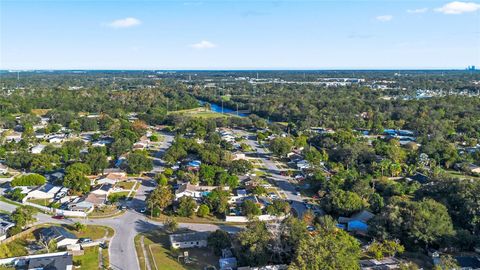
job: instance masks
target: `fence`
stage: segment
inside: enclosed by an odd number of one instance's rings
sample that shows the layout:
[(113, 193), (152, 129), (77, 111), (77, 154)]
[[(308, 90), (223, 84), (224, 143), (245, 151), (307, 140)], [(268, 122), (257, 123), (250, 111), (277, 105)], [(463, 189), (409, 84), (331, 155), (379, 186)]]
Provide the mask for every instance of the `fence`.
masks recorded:
[[(246, 223), (252, 221), (245, 216), (226, 216), (225, 219), (226, 222), (233, 222)], [(262, 215), (254, 217), (261, 221), (265, 221), (280, 220), (284, 219), (284, 217), (280, 217), (269, 215)]]

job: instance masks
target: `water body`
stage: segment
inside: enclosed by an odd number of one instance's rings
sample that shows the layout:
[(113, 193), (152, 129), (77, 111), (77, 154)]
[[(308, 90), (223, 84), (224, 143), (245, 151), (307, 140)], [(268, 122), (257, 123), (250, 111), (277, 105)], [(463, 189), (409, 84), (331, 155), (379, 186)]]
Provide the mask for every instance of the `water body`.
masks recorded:
[[(221, 104), (209, 102), (208, 103), (210, 103), (211, 111), (219, 113), (222, 113), (234, 115), (238, 115), (240, 117), (246, 117), (250, 114), (240, 113), (237, 114), (237, 111), (227, 107), (223, 106), (223, 110)], [(198, 100), (200, 105), (200, 106), (204, 106), (204, 104), (208, 102), (206, 101), (202, 100)]]

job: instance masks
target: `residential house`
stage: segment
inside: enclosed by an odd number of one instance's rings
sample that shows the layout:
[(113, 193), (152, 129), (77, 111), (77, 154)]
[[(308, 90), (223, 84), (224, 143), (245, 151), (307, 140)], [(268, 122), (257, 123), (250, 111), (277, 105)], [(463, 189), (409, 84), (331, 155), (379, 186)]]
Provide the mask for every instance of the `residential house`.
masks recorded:
[(115, 185), (118, 182), (125, 181), (127, 180), (127, 176), (126, 173), (122, 172), (111, 172), (113, 173), (109, 173), (104, 177), (96, 181), (99, 185), (108, 183), (109, 184)]
[(310, 165), (308, 161), (306, 160), (302, 160), (298, 162), (297, 163), (296, 165), (299, 170), (305, 170), (310, 168)]
[[(11, 265), (13, 269), (36, 270), (73, 270), (73, 262), (72, 255), (66, 252), (58, 252), (54, 253), (51, 253), (35, 255), (31, 255), (19, 257), (0, 259), (0, 265)], [(11, 267), (6, 267), (9, 269)]]
[(13, 132), (11, 133), (6, 135), (5, 137), (5, 141), (7, 142), (11, 142), (13, 141), (17, 143), (21, 141), (22, 139), (22, 133), (18, 132)]
[(47, 254), (43, 254), (43, 256), (41, 257), (32, 258), (28, 259), (28, 263), (27, 270), (48, 270), (52, 269), (59, 270), (73, 270), (73, 262), (72, 255), (68, 254), (62, 255), (44, 256)]
[(177, 200), (182, 197), (185, 196), (196, 198), (201, 198), (207, 195), (213, 190), (217, 188), (217, 186), (203, 186), (195, 185), (188, 183), (184, 183), (179, 186), (179, 187), (175, 192), (175, 197)]
[(245, 153), (238, 151), (234, 153), (233, 154), (233, 160), (245, 160), (246, 158), (246, 157)]
[(0, 218), (0, 241), (2, 241), (6, 239), (7, 237), (7, 233), (8, 229), (9, 229), (15, 226), (15, 224), (1, 217)]
[(4, 175), (8, 173), (8, 167), (5, 165), (0, 163), (0, 174), (3, 174)]
[(113, 185), (108, 183), (104, 183), (106, 184), (103, 184), (97, 188), (90, 192), (90, 194), (108, 196), (113, 190)]
[(202, 247), (206, 247), (207, 245), (207, 239), (210, 234), (209, 232), (189, 232), (191, 233), (173, 234), (169, 236), (170, 242), (172, 247), (176, 249), (179, 248), (187, 248)]
[[(92, 202), (96, 202), (96, 195), (93, 194), (91, 198), (90, 195), (86, 197), (78, 197), (73, 200), (67, 205), (67, 209), (71, 211), (75, 211), (88, 213), (94, 210), (95, 204)], [(105, 202), (106, 198), (105, 200), (102, 202)]]
[(372, 259), (364, 260), (360, 260), (360, 266), (361, 270), (375, 270), (392, 269), (396, 269), (400, 266), (400, 261), (397, 259), (393, 257), (388, 257), (380, 260)]
[(48, 138), (48, 142), (50, 143), (54, 143), (58, 144), (63, 142), (65, 138), (64, 136), (54, 135), (56, 136), (52, 136)]
[(338, 220), (340, 224), (344, 225), (347, 231), (357, 233), (367, 233), (368, 229), (368, 221), (372, 219), (375, 215), (367, 210), (363, 210), (353, 215), (349, 218), (345, 217), (339, 217), (339, 219)]
[(202, 162), (198, 160), (195, 160), (188, 162), (186, 166), (186, 169), (189, 171), (195, 171), (199, 170), (201, 163)]
[(34, 154), (39, 154), (43, 151), (46, 146), (47, 145), (41, 144), (39, 144), (31, 148), (31, 153)]
[(480, 270), (480, 259), (479, 257), (469, 256), (458, 256), (456, 257), (455, 258), (459, 266), (460, 266), (460, 270)]
[(57, 248), (75, 244), (78, 242), (78, 238), (73, 234), (69, 232), (64, 228), (59, 226), (50, 226), (52, 227), (45, 228), (41, 230), (39, 234), (39, 238), (42, 239), (46, 240), (47, 242), (54, 241), (56, 242)]
[(49, 183), (48, 183), (34, 189), (30, 191), (24, 199), (24, 200), (31, 199), (53, 199), (55, 196), (62, 188), (61, 186), (56, 186)]

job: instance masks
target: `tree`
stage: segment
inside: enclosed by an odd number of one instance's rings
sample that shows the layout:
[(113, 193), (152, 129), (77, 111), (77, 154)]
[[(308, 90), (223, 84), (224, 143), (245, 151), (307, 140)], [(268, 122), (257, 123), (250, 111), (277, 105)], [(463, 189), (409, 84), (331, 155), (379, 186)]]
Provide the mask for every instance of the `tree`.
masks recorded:
[(98, 174), (99, 173), (103, 173), (104, 168), (107, 168), (108, 164), (107, 156), (106, 156), (104, 148), (98, 147), (90, 147), (87, 154), (86, 154), (84, 158), (84, 162), (89, 165), (92, 170), (92, 173)]
[(223, 214), (228, 210), (229, 204), (228, 202), (229, 198), (229, 194), (227, 191), (220, 189), (222, 188), (217, 188), (208, 194), (206, 198), (206, 202), (210, 209), (214, 211), (219, 214)]
[(8, 192), (8, 197), (13, 200), (16, 201), (21, 202), (26, 195), (27, 194), (23, 194), (21, 189), (20, 188), (16, 188)]
[(167, 232), (170, 233), (174, 233), (178, 228), (178, 223), (175, 218), (168, 217), (164, 223), (164, 227)]
[(160, 173), (155, 175), (155, 179), (158, 184), (158, 185), (162, 186), (166, 186), (168, 183), (168, 178), (164, 175), (166, 174)]
[(291, 208), (289, 203), (287, 201), (279, 199), (275, 199), (277, 200), (273, 200), (272, 204), (268, 205), (266, 209), (267, 213), (268, 213), (271, 215), (279, 216), (283, 215), (287, 215), (290, 211)]
[(110, 149), (110, 153), (114, 155), (116, 157), (118, 157), (123, 154), (129, 151), (131, 148), (133, 144), (129, 139), (124, 137), (120, 137), (113, 142)]
[(90, 191), (91, 183), (90, 179), (89, 179), (84, 175), (82, 171), (71, 169), (65, 176), (63, 180), (63, 186), (70, 188), (74, 191), (80, 193), (86, 193)]
[(79, 222), (75, 222), (73, 225), (74, 229), (78, 232), (81, 232), (85, 230), (86, 229), (86, 225), (83, 224)]
[(240, 160), (233, 160), (230, 164), (229, 168), (229, 172), (232, 174), (245, 174), (249, 172), (253, 167), (252, 163), (250, 161), (242, 159), (238, 159)]
[[(165, 208), (172, 204), (173, 196), (173, 194), (169, 186), (158, 186), (147, 196), (146, 203), (149, 209), (152, 217), (155, 214), (155, 216), (159, 215)], [(158, 215), (154, 212), (158, 211)]]
[(92, 171), (89, 165), (85, 163), (81, 163), (77, 162), (70, 165), (65, 169), (65, 172), (66, 174), (74, 172), (80, 172), (84, 175), (89, 175), (93, 172)]
[(442, 255), (441, 257), (440, 255), (440, 260), (439, 264), (435, 266), (434, 270), (446, 270), (457, 269), (461, 269), (456, 260), (456, 259), (449, 255)]
[(355, 212), (361, 210), (365, 207), (365, 203), (360, 196), (353, 192), (340, 190), (337, 190), (330, 193), (324, 200), (324, 204), (327, 210), (338, 215), (348, 216)]
[(246, 217), (252, 218), (250, 217), (261, 215), (262, 212), (259, 206), (254, 202), (250, 200), (245, 200), (242, 204), (242, 211), (243, 215), (248, 216)]
[(293, 142), (291, 138), (287, 137), (277, 137), (270, 141), (269, 148), (274, 154), (281, 157), (286, 156), (286, 154), (290, 152), (293, 146)]
[(178, 206), (177, 212), (180, 216), (187, 217), (191, 217), (195, 212), (197, 205), (195, 201), (192, 197), (186, 196), (184, 196), (180, 198), (179, 203), (179, 208)]
[(11, 215), (11, 220), (15, 222), (15, 226), (22, 228), (23, 228), (36, 220), (34, 216), (34, 215), (36, 211), (33, 207), (27, 206), (20, 206), (15, 209), (15, 210)]
[(139, 173), (145, 171), (149, 171), (153, 169), (153, 164), (152, 160), (148, 157), (148, 154), (140, 151), (136, 151), (134, 152), (129, 154), (127, 158), (127, 166), (128, 164), (127, 171), (130, 173)]
[(269, 246), (272, 236), (266, 226), (265, 222), (256, 221), (248, 223), (246, 229), (238, 233), (237, 238), (236, 236), (237, 245), (235, 245), (238, 249), (237, 253), (239, 257), (241, 264), (252, 266), (261, 266), (266, 265), (269, 260), (271, 252)]
[(231, 240), (230, 236), (226, 231), (220, 230), (216, 230), (209, 235), (207, 240), (208, 244), (209, 247), (213, 249), (215, 255), (220, 256), (222, 255), (222, 249), (229, 248), (231, 247)]
[(207, 204), (204, 204), (200, 205), (200, 206), (197, 211), (197, 215), (200, 217), (205, 217), (209, 215), (210, 213), (210, 209)]
[(372, 220), (370, 228), (373, 235), (380, 239), (384, 239), (389, 236), (400, 239), (404, 243), (408, 243), (413, 245), (418, 242), (423, 243), (427, 248), (429, 244), (437, 242), (446, 237), (452, 236), (454, 231), (451, 219), (445, 206), (431, 199), (425, 199), (419, 202), (408, 201), (407, 199), (402, 199), (397, 197), (393, 197), (389, 205), (387, 205), (381, 213)]
[(44, 176), (37, 174), (33, 173), (33, 174), (22, 175), (14, 178), (11, 182), (10, 184), (12, 187), (21, 186), (38, 186), (42, 185), (46, 183), (46, 179)]
[(368, 251), (367, 249), (368, 254), (378, 260), (382, 259), (385, 257), (389, 257), (394, 256), (398, 253), (403, 253), (405, 249), (403, 245), (401, 245), (398, 241), (386, 240), (382, 242), (375, 241), (371, 244), (368, 247)]
[(289, 268), (291, 270), (332, 270), (343, 269), (347, 270), (354, 269), (360, 269), (358, 262), (360, 255), (360, 246), (357, 240), (344, 231), (337, 229), (330, 230), (324, 229), (320, 229), (317, 235), (301, 239), (297, 249), (295, 253), (293, 261)]

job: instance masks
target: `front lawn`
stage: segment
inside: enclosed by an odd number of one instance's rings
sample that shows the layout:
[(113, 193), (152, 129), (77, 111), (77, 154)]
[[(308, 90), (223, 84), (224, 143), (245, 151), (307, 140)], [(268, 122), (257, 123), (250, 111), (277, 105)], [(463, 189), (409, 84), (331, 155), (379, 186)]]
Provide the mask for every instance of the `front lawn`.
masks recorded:
[(92, 247), (89, 247), (84, 249), (84, 255), (76, 256), (74, 256), (73, 261), (76, 270), (77, 269), (99, 269), (99, 248), (96, 246)]
[(92, 240), (96, 240), (101, 239), (105, 237), (112, 237), (114, 233), (113, 229), (109, 227), (97, 225), (86, 225), (85, 229), (82, 231), (77, 231), (70, 225), (61, 225), (63, 226), (72, 233), (79, 238), (91, 238)]

